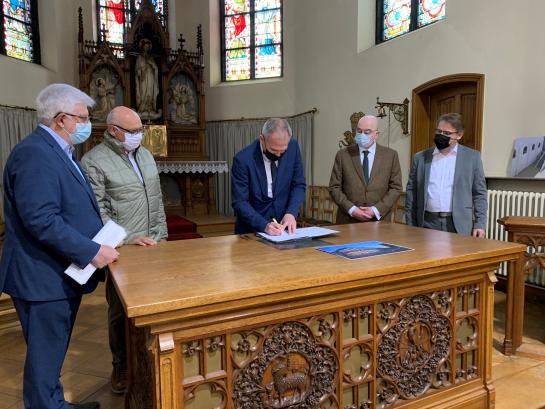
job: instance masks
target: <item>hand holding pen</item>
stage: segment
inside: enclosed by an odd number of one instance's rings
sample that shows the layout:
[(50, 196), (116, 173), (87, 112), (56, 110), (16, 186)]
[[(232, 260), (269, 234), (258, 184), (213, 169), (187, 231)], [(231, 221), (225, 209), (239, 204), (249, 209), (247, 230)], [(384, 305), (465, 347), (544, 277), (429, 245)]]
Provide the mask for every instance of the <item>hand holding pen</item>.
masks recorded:
[(267, 224), (265, 231), (267, 234), (275, 236), (280, 235), (282, 234), (285, 228), (285, 226), (277, 222), (278, 221), (274, 218), (273, 217), (271, 222)]

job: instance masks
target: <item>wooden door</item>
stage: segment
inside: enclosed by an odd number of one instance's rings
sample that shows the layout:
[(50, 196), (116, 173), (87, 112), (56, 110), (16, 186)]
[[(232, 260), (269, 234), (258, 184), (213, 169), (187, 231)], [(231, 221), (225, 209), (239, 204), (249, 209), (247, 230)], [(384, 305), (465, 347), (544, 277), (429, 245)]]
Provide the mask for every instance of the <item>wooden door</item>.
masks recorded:
[(436, 79), (426, 83), (413, 90), (413, 107), (411, 133), (412, 137), (411, 150), (412, 155), (419, 151), (426, 149), (434, 145), (433, 139), (437, 120), (441, 114), (456, 112), (462, 115), (465, 126), (465, 133), (460, 143), (466, 146), (480, 151), (481, 147), (483, 94), (484, 86), (484, 76), (480, 74), (461, 74)]

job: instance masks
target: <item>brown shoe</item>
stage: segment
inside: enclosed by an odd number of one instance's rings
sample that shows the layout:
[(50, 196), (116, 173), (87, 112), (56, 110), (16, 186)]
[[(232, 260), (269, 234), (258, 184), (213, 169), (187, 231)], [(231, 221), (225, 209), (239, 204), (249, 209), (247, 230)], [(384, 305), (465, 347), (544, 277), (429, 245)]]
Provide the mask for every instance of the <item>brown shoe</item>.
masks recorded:
[(121, 394), (125, 393), (127, 386), (127, 369), (123, 369), (114, 367), (112, 371), (111, 378), (111, 391), (116, 394)]

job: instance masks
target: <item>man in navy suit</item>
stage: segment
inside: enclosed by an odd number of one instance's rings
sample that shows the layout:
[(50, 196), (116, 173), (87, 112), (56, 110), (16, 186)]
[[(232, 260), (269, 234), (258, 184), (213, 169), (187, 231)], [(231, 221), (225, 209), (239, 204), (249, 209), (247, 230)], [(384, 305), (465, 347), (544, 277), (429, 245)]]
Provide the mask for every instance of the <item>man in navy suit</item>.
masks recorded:
[(82, 267), (91, 263), (100, 270), (119, 256), (115, 249), (95, 243), (91, 239), (102, 227), (99, 209), (93, 192), (79, 164), (73, 157), (74, 145), (85, 141), (91, 133), (88, 108), (95, 102), (83, 92), (67, 84), (51, 84), (40, 92), (36, 101), (39, 126), (12, 150), (4, 169), (4, 216), (6, 227), (5, 243), (0, 264), (0, 290), (11, 296), (19, 318), (27, 346), (24, 374), (23, 395), (25, 408), (40, 409), (94, 409), (100, 406), (97, 402), (70, 404), (65, 401), (60, 375), (75, 319), (83, 294), (92, 292), (103, 275), (101, 270), (97, 271), (85, 285), (81, 285), (65, 274), (64, 270), (72, 263)]
[(280, 235), (286, 228), (290, 234), (296, 230), (296, 218), (301, 204), (304, 200), (306, 187), (300, 151), (297, 142), (291, 138), (292, 134), (290, 126), (284, 119), (272, 118), (265, 122), (259, 139), (237, 153), (234, 159), (231, 172), (232, 204), (236, 215), (235, 234), (241, 234), (251, 232), (265, 232), (271, 235)]

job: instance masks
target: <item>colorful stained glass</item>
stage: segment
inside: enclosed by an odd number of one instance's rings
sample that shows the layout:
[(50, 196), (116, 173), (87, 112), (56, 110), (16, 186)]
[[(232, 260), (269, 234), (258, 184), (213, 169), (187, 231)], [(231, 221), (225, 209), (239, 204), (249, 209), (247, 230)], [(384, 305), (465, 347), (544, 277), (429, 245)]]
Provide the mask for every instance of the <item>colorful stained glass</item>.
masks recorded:
[(226, 0), (224, 1), (225, 7), (225, 14), (226, 16), (230, 15), (235, 14), (245, 13), (250, 11), (250, 0)]
[(282, 28), (281, 19), (281, 11), (279, 10), (264, 11), (255, 13), (255, 46), (280, 43), (282, 39), (281, 32)]
[(446, 13), (446, 0), (419, 0), (418, 15), (418, 27), (421, 27), (443, 19), (445, 18)]
[(282, 73), (282, 59), (281, 46), (277, 45), (273, 46), (256, 47), (255, 66), (255, 78), (262, 78), (279, 77)]
[(242, 80), (247, 80), (251, 78), (251, 69), (250, 48), (242, 49), (228, 51), (226, 52), (225, 73), (225, 77), (227, 81)]
[(256, 11), (267, 10), (273, 9), (282, 7), (281, 6), (281, 1), (279, 0), (255, 0), (254, 10)]
[[(152, 0), (152, 4), (153, 4), (157, 13), (162, 14), (164, 13), (164, 0)], [(142, 0), (136, 0), (135, 3), (135, 9), (138, 10), (139, 10), (142, 2)]]
[(7, 55), (12, 57), (31, 62), (34, 60), (34, 53), (33, 46), (31, 5), (30, 0), (3, 0), (2, 5), (4, 33), (4, 44)]
[(123, 43), (124, 23), (124, 17), (123, 0), (101, 0), (101, 4), (105, 2), (106, 6), (100, 8), (100, 30), (105, 29), (106, 31), (105, 40), (112, 43)]
[(225, 48), (229, 49), (246, 47), (250, 46), (250, 18), (249, 14), (233, 15), (225, 18)]
[(385, 40), (393, 38), (409, 31), (411, 18), (411, 0), (384, 0), (384, 22), (383, 39)]
[(4, 18), (4, 30), (6, 54), (9, 56), (27, 61), (33, 61), (33, 51), (31, 30), (29, 26), (13, 19)]
[(16, 19), (20, 21), (28, 24), (32, 23), (31, 9), (30, 0), (3, 0), (3, 8), (4, 16), (9, 18)]

